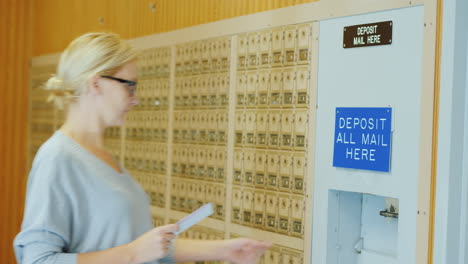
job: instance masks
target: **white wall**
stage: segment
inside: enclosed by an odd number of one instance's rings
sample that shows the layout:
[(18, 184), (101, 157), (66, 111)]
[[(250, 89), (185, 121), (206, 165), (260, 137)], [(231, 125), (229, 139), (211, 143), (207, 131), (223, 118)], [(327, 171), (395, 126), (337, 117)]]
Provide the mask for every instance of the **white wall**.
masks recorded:
[(444, 0), (442, 53), (441, 64), (441, 75), (440, 98), (437, 173), (436, 204), (434, 252), (434, 263), (446, 264), (468, 263), (466, 251), (468, 246), (466, 242), (467, 238), (468, 201), (467, 156), (467, 109), (466, 81), (467, 69), (468, 1), (464, 0)]

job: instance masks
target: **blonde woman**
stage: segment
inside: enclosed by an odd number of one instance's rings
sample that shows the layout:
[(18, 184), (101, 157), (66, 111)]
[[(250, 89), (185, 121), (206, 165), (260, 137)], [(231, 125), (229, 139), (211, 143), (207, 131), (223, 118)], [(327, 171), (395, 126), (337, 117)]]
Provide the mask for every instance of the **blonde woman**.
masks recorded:
[(123, 124), (125, 115), (138, 101), (135, 95), (137, 72), (135, 51), (115, 34), (105, 33), (88, 33), (74, 40), (62, 54), (57, 70), (57, 75), (48, 81), (47, 87), (58, 91), (55, 100), (60, 103), (62, 99), (69, 103), (67, 118), (63, 126), (42, 145), (35, 158), (28, 180), (25, 210), (21, 231), (14, 240), (14, 247), (18, 263), (64, 263), (92, 264), (163, 263), (209, 260), (222, 260), (241, 264), (254, 263), (271, 244), (249, 239), (238, 239), (218, 241), (197, 241), (177, 239), (172, 233), (178, 229), (177, 224), (152, 228), (148, 199), (144, 191), (113, 158), (103, 147), (104, 128)]

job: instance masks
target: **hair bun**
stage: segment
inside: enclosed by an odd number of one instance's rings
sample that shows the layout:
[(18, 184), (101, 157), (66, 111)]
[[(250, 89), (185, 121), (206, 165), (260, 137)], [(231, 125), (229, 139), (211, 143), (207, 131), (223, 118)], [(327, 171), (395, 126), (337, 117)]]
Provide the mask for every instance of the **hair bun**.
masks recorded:
[(64, 90), (64, 84), (63, 80), (55, 76), (53, 76), (47, 81), (44, 87), (44, 89), (49, 90)]
[(56, 76), (52, 76), (45, 84), (43, 87), (46, 91), (47, 89), (49, 93), (48, 99), (47, 97), (47, 102), (53, 102), (55, 106), (59, 109), (64, 109), (64, 107), (67, 101), (68, 100), (73, 97), (73, 92), (69, 90), (67, 90), (65, 86), (64, 81)]

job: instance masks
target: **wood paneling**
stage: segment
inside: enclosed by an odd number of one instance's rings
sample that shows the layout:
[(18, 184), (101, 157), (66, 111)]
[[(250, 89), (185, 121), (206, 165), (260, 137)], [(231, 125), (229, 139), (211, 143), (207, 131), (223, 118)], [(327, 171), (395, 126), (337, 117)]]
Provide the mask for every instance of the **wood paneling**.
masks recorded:
[(0, 241), (0, 263), (15, 263), (12, 244), (14, 237), (20, 228), (23, 211), (26, 171), (26, 145), (29, 78), (29, 63), (31, 56), (31, 16), (31, 0), (2, 0), (0, 4), (0, 76), (2, 91), (0, 98), (0, 165), (2, 172), (0, 178), (0, 233), (3, 237)]
[[(34, 13), (34, 43), (33, 52), (35, 56), (58, 52), (62, 51), (72, 39), (86, 32), (95, 31), (111, 31), (119, 34), (126, 39), (175, 30), (182, 28), (245, 15), (304, 3), (313, 2), (318, 0), (79, 0), (64, 1), (60, 0), (33, 0), (35, 4)], [(155, 12), (149, 7), (152, 3), (155, 7)], [(101, 16), (102, 24), (98, 21)]]

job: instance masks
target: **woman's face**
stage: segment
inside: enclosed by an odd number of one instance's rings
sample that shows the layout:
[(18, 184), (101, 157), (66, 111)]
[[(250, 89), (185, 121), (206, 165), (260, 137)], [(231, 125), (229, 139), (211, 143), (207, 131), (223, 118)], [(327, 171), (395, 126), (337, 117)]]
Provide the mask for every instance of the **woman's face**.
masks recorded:
[[(123, 125), (125, 118), (125, 114), (134, 106), (138, 104), (138, 100), (135, 91), (136, 87), (125, 83), (120, 82), (117, 80), (100, 76), (100, 85), (102, 89), (102, 103), (101, 107), (102, 111), (102, 117), (106, 127)], [(137, 69), (136, 62), (130, 62), (121, 67), (116, 73), (109, 77), (130, 81), (137, 81)]]

